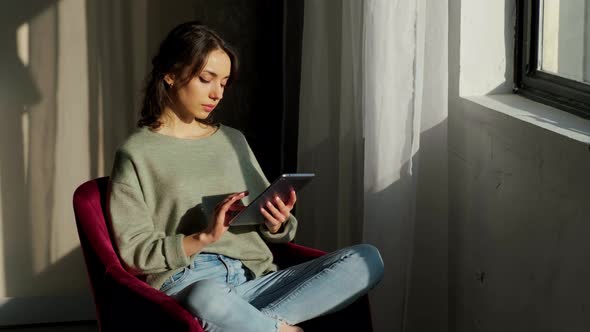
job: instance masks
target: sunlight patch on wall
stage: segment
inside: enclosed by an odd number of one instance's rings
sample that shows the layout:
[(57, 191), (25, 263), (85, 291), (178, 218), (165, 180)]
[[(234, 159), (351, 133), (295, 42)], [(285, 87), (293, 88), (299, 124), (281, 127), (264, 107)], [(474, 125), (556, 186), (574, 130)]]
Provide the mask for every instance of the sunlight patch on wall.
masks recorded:
[(21, 117), (21, 122), (23, 137), (23, 142), (24, 164), (24, 175), (25, 185), (27, 185), (29, 181), (28, 170), (29, 170), (28, 166), (29, 146), (29, 113), (24, 111)]
[(78, 185), (89, 179), (90, 161), (90, 155), (88, 125), (89, 119), (87, 25), (86, 18), (86, 1), (64, 0), (58, 3), (58, 16), (60, 20), (58, 27), (59, 40), (58, 45), (59, 55), (58, 59), (57, 120), (55, 156), (56, 163), (55, 167), (54, 206), (51, 218), (52, 225), (49, 243), (50, 265), (56, 262), (80, 245), (71, 206), (71, 200), (72, 194)]
[[(460, 26), (460, 71), (459, 92), (461, 96), (472, 96), (511, 91), (513, 85), (506, 80), (511, 80), (512, 70), (512, 52), (513, 39), (506, 36), (512, 36), (513, 32), (506, 32), (506, 19), (514, 19), (505, 15), (507, 2), (501, 1), (473, 0), (460, 2), (461, 17)], [(515, 15), (514, 11), (510, 15)]]
[(19, 26), (16, 32), (17, 48), (18, 55), (20, 59), (25, 66), (28, 66), (29, 62), (29, 26), (28, 21)]
[[(27, 21), (17, 28), (16, 35), (17, 46), (17, 50), (18, 56), (21, 61), (25, 67), (29, 67), (29, 60), (30, 56), (29, 51), (29, 25)], [(24, 149), (24, 166), (25, 184), (27, 184), (28, 176), (28, 152), (29, 142), (28, 138), (29, 132), (29, 116), (27, 112), (23, 112), (21, 124), (22, 126)]]

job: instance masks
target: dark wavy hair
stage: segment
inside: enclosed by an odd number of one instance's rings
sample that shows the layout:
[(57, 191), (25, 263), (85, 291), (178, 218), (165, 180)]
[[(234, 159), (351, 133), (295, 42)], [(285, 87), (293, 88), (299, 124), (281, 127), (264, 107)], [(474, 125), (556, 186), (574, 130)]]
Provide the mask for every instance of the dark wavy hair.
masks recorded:
[[(160, 45), (157, 53), (152, 59), (152, 69), (146, 78), (143, 93), (143, 100), (140, 113), (140, 119), (137, 124), (138, 127), (147, 126), (157, 130), (162, 124), (159, 119), (165, 107), (172, 104), (171, 93), (171, 88), (164, 80), (165, 74), (171, 74), (175, 76), (174, 87), (181, 87), (187, 85), (191, 79), (200, 73), (210, 52), (217, 50), (222, 50), (228, 55), (231, 61), (230, 75), (226, 83), (226, 87), (236, 80), (238, 71), (238, 60), (236, 51), (229, 45), (214, 31), (198, 21), (189, 21), (181, 24), (172, 29)], [(196, 121), (206, 124), (214, 124), (212, 113), (204, 120), (195, 118)]]

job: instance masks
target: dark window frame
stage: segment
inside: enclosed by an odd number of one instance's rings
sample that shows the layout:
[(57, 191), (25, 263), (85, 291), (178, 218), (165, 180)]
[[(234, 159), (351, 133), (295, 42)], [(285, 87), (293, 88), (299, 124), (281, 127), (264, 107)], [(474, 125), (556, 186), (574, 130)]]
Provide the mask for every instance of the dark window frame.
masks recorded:
[(545, 72), (537, 70), (538, 64), (540, 0), (517, 0), (517, 14), (515, 46), (515, 85), (514, 92), (528, 98), (560, 109), (590, 120), (590, 85)]

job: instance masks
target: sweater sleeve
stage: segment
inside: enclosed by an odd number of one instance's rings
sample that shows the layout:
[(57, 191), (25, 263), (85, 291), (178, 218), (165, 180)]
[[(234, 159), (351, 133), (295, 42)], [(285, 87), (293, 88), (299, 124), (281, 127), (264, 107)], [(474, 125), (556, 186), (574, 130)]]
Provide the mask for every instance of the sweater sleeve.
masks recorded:
[[(289, 242), (293, 240), (296, 234), (298, 222), (295, 216), (291, 214), (281, 227), (278, 233), (271, 233), (264, 224), (258, 225), (258, 231), (263, 239), (268, 242), (273, 243), (285, 243)], [(246, 142), (245, 145), (247, 148), (249, 158), (256, 171), (257, 174), (265, 185), (267, 187), (271, 184), (266, 177), (259, 164), (252, 150), (246, 140), (245, 136), (241, 135)]]
[(296, 233), (297, 225), (297, 220), (295, 216), (291, 214), (289, 217), (281, 227), (278, 233), (271, 233), (264, 224), (258, 225), (259, 232), (264, 240), (271, 243), (285, 243), (289, 242), (294, 239)]
[(120, 258), (129, 270), (135, 274), (143, 274), (163, 272), (185, 266), (189, 264), (189, 259), (184, 252), (182, 245), (184, 234), (177, 234), (167, 237), (164, 232), (156, 230), (143, 196), (140, 184), (132, 159), (126, 154), (118, 151), (116, 155), (110, 183), (109, 210), (113, 233)]

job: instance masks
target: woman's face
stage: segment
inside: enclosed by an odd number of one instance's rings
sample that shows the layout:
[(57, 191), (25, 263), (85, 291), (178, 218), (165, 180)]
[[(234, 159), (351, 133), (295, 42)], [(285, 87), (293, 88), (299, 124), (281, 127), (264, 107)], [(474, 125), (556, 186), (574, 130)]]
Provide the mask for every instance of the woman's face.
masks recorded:
[(206, 119), (223, 97), (224, 89), (230, 74), (231, 66), (231, 61), (228, 55), (223, 51), (218, 49), (210, 52), (205, 62), (205, 65), (200, 73), (190, 80), (188, 84), (176, 90), (175, 109), (187, 116), (193, 118)]

